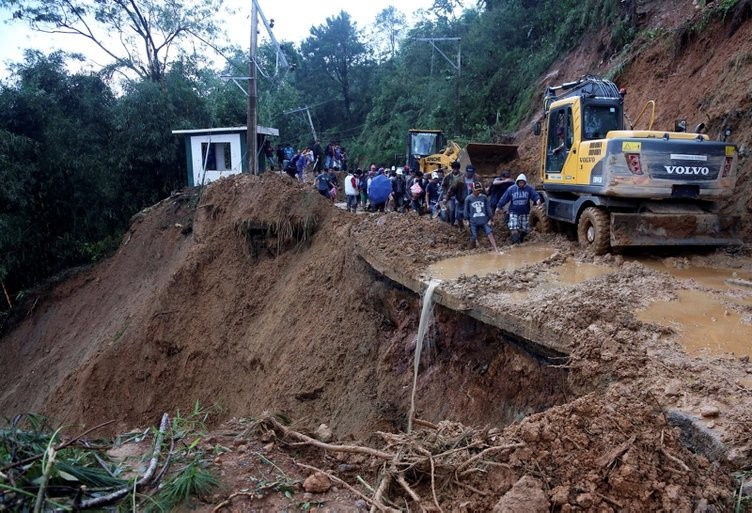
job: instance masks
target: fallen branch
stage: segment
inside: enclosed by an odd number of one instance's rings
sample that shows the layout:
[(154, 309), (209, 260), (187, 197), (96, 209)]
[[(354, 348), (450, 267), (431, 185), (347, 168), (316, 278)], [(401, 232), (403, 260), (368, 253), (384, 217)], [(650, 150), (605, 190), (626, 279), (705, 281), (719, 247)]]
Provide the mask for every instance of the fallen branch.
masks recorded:
[(615, 461), (627, 452), (636, 440), (636, 435), (634, 435), (625, 442), (618, 446), (613, 450), (609, 453), (606, 454), (596, 461), (596, 464), (601, 467), (611, 467)]
[(479, 495), (484, 496), (489, 496), (490, 494), (486, 492), (480, 490), (468, 484), (460, 482), (459, 480), (455, 479), (454, 478), (454, 483), (459, 486), (463, 488), (465, 488)]
[(414, 417), (413, 422), (417, 425), (430, 428), (431, 429), (438, 430), (438, 426), (428, 421)]
[(386, 460), (392, 460), (396, 455), (367, 447), (348, 445), (337, 445), (325, 443), (293, 430), (284, 426), (275, 419), (271, 417), (267, 418), (273, 425), (279, 429), (286, 435), (300, 440), (306, 444), (310, 445), (330, 451), (363, 454)]
[(52, 441), (51, 439), (46, 451), (46, 455), (47, 459), (43, 467), (42, 481), (38, 490), (33, 512), (36, 513), (41, 513), (44, 506), (46, 493), (50, 475), (56, 458), (56, 451), (50, 446)]
[(0, 282), (2, 283), (2, 287), (8, 306), (11, 310), (13, 307), (13, 306), (9, 295), (4, 282)]
[[(168, 415), (166, 412), (162, 417), (159, 430), (155, 439), (154, 449), (150, 463), (142, 478), (135, 483), (133, 489), (138, 490), (148, 484), (155, 472), (165, 431), (168, 423)], [(80, 509), (89, 509), (105, 505), (125, 497), (131, 490), (131, 486), (129, 485), (103, 496), (90, 499), (81, 503)]]
[(664, 447), (660, 447), (660, 449), (661, 453), (669, 459), (677, 464), (682, 468), (684, 472), (690, 472), (690, 468), (680, 459), (670, 454)]
[(415, 503), (416, 502), (419, 506), (422, 502), (422, 499), (420, 497), (409, 485), (406, 481), (402, 473), (398, 473), (395, 479), (400, 486), (405, 490)]
[(435, 481), (434, 462), (433, 458), (429, 453), (429, 457), (431, 469), (431, 487), (433, 499), (436, 506), (440, 513), (443, 513), (443, 511), (439, 504), (435, 488)]
[(485, 449), (476, 455), (467, 460), (456, 468), (455, 474), (460, 473), (464, 469), (468, 467), (476, 461), (480, 460), (485, 456), (492, 453), (497, 452), (508, 449), (514, 449), (518, 448), (525, 447), (526, 443), (513, 443), (505, 445), (493, 446)]
[(281, 483), (280, 481), (276, 481), (260, 488), (258, 488), (253, 491), (241, 491), (233, 493), (226, 499), (220, 503), (212, 509), (212, 513), (216, 513), (222, 509), (230, 505), (234, 498), (242, 496), (254, 498), (260, 493), (266, 490), (273, 488)]
[(171, 464), (171, 460), (174, 453), (175, 443), (174, 438), (171, 438), (169, 451), (168, 451), (165, 462), (162, 468), (152, 484), (152, 486), (157, 486), (161, 481), (164, 476), (168, 471)]
[(383, 504), (382, 499), (384, 495), (387, 491), (391, 482), (392, 477), (390, 473), (385, 471), (382, 479), (380, 484), (375, 493), (373, 499), (373, 503), (371, 508), (370, 513), (376, 513), (377, 508), (382, 509), (387, 509), (387, 506)]
[(621, 510), (625, 509), (623, 505), (617, 501), (603, 494), (596, 492), (595, 491), (595, 495), (599, 497), (606, 502), (610, 504), (620, 510)]

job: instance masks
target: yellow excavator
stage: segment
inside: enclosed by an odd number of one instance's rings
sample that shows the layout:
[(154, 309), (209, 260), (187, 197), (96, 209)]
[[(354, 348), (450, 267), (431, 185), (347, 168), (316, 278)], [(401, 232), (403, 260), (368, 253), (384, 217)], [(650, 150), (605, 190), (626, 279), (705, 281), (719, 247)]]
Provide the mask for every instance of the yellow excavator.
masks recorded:
[[(710, 140), (699, 125), (693, 133), (686, 132), (686, 123), (680, 123), (671, 131), (656, 130), (652, 127), (655, 114), (655, 102), (645, 105), (652, 110), (646, 131), (624, 126), (624, 93), (611, 81), (588, 75), (577, 81), (547, 88), (544, 98), (544, 118), (534, 126), (535, 135), (542, 135), (540, 168), (544, 206), (534, 211), (531, 223), (544, 231), (552, 226), (576, 228), (579, 243), (600, 255), (614, 248), (637, 246), (702, 245), (717, 246), (742, 244), (735, 232), (739, 217), (719, 214), (718, 200), (730, 197), (735, 186), (738, 151), (735, 145), (725, 141), (731, 130), (725, 130), (720, 141)], [(647, 110), (643, 109), (637, 122)]]
[(429, 173), (441, 168), (448, 170), (453, 162), (458, 161), (465, 165), (472, 164), (476, 169), (476, 174), (481, 177), (490, 177), (498, 174), (499, 166), (516, 158), (517, 154), (517, 146), (509, 144), (475, 143), (470, 143), (463, 149), (453, 140), (446, 141), (442, 130), (428, 130), (410, 129), (408, 132), (406, 161), (411, 170), (419, 170), (424, 173)]

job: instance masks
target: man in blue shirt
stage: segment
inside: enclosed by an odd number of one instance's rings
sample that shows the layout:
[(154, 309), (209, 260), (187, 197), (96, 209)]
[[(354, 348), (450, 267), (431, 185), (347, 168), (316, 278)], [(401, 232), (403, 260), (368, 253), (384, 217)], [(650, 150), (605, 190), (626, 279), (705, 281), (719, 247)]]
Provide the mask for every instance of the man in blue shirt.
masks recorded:
[(496, 206), (496, 210), (500, 210), (508, 203), (510, 202), (508, 227), (511, 233), (513, 244), (522, 243), (529, 229), (530, 202), (532, 201), (537, 205), (541, 203), (541, 197), (532, 187), (527, 184), (527, 180), (525, 174), (520, 174), (517, 178), (515, 184), (509, 187), (503, 195)]

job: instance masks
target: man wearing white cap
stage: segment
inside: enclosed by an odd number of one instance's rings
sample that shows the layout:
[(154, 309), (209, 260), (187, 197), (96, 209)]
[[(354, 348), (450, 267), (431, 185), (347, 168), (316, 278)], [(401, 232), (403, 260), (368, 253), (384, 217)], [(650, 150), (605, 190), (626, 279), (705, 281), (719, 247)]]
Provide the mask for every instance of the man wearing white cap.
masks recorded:
[(537, 205), (541, 203), (541, 196), (528, 184), (525, 174), (519, 174), (514, 185), (510, 186), (503, 195), (496, 206), (497, 211), (502, 209), (510, 201), (508, 226), (511, 233), (513, 244), (521, 243), (529, 230), (529, 224), (530, 202), (532, 201)]

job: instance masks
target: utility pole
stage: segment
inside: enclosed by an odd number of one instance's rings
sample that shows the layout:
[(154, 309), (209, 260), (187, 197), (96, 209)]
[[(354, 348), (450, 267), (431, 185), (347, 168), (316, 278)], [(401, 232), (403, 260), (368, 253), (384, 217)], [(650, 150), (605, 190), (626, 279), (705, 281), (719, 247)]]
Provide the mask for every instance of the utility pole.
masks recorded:
[(252, 0), (251, 24), (250, 53), (248, 92), (247, 129), (248, 172), (258, 176), (257, 147), (257, 70), (256, 61), (257, 57), (258, 17), (258, 10), (256, 0)]
[[(454, 126), (455, 135), (459, 134), (460, 126), (460, 91), (461, 69), (461, 37), (436, 37), (434, 38), (416, 38), (417, 41), (421, 41), (428, 42), (434, 50), (438, 51), (450, 65), (454, 68), (457, 73), (457, 76), (455, 86), (455, 105), (456, 103)], [(456, 60), (449, 58), (436, 44), (437, 41), (457, 41), (457, 51)], [(433, 52), (432, 57), (431, 69), (433, 70)]]
[(304, 111), (306, 112), (308, 121), (312, 132), (313, 140), (315, 141), (318, 139), (312, 119), (309, 106), (305, 106), (299, 108), (288, 110), (283, 112), (284, 115), (288, 115), (294, 113)]

